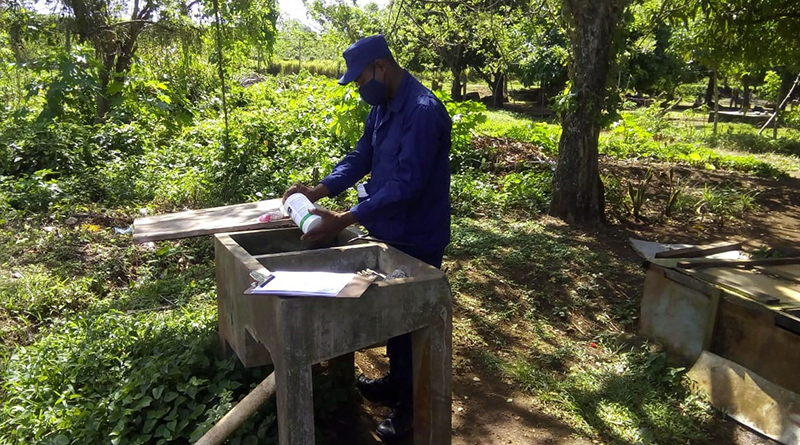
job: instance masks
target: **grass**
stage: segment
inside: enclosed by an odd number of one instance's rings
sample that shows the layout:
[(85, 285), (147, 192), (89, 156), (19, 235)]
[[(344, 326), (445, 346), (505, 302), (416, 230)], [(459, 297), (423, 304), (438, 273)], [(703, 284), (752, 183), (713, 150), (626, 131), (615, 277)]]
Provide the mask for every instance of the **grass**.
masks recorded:
[[(2, 213), (0, 236), (0, 444), (100, 443), (111, 435), (118, 444), (186, 441), (202, 433), (266, 373), (267, 369), (244, 370), (236, 360), (216, 359), (213, 250), (208, 238), (159, 243), (155, 248), (132, 247), (129, 236), (115, 234), (114, 227), (127, 227), (140, 208), (81, 203), (78, 199), (51, 206), (47, 214), (32, 207)], [(662, 351), (628, 340), (637, 323), (639, 287), (644, 277), (635, 260), (616, 247), (621, 241), (611, 230), (587, 234), (540, 216), (549, 202), (552, 163), (520, 161), (502, 156), (512, 146), (520, 153), (534, 149), (553, 160), (561, 130), (557, 125), (506, 112), (488, 111), (486, 122), (477, 119), (461, 133), (504, 140), (498, 147), (465, 143), (463, 152), (482, 151), (453, 176), (454, 237), (445, 258), (455, 298), (454, 344), (458, 352), (454, 368), (457, 375), (476, 370), (508, 383), (535, 398), (538, 407), (582, 434), (612, 443), (707, 443), (708, 430), (715, 420), (706, 402), (690, 392), (682, 369), (671, 366)], [(712, 146), (702, 134), (638, 112), (627, 115), (623, 125), (604, 133), (605, 154), (622, 159), (654, 158), (708, 168), (734, 168), (766, 174), (785, 168), (770, 162), (761, 148), (745, 153), (733, 136)], [(740, 189), (687, 184), (675, 214), (714, 218), (751, 209), (755, 197)], [(193, 186), (177, 169), (155, 181), (152, 200), (139, 204), (152, 209), (182, 203)], [(235, 436), (233, 443), (274, 443), (274, 407), (269, 406)], [(31, 178), (16, 196), (27, 198), (31, 190), (41, 190), (45, 205), (50, 199), (49, 177)], [(607, 178), (607, 189), (624, 206), (626, 178)], [(339, 398), (320, 391), (319, 416), (330, 412)], [(284, 137), (279, 155), (292, 159), (293, 153), (285, 149), (294, 138)], [(164, 151), (154, 164), (166, 163), (173, 152)], [(657, 204), (655, 196), (643, 203), (645, 211)], [(213, 190), (213, 175), (199, 182)], [(303, 124), (320, 132), (325, 128), (310, 121)], [(793, 159), (783, 148), (775, 156)], [(266, 190), (254, 179), (252, 190)], [(733, 126), (731, 135), (745, 131)], [(301, 143), (317, 143), (303, 136)], [(330, 154), (319, 157), (330, 164)]]
[(561, 129), (559, 125), (532, 119), (522, 114), (506, 111), (491, 110), (486, 112), (487, 120), (477, 128), (478, 133), (489, 136), (514, 139), (539, 146), (547, 153), (554, 157), (557, 153), (558, 141), (560, 137)]
[(519, 222), (511, 218), (496, 220), (462, 218), (455, 221), (453, 242), (448, 251), (448, 265), (455, 301), (454, 342), (466, 358), (455, 364), (456, 374), (472, 371), (491, 374), (497, 379), (513, 382), (517, 389), (534, 397), (540, 409), (558, 418), (585, 435), (613, 443), (702, 443), (714, 418), (709, 405), (700, 397), (692, 394), (684, 377), (685, 369), (672, 367), (662, 351), (627, 345), (625, 332), (636, 326), (637, 303), (623, 293), (631, 292), (644, 277), (635, 262), (605, 247), (610, 240), (605, 234), (587, 235), (559, 224), (540, 221)]
[[(77, 443), (158, 443), (199, 437), (264, 375), (265, 369), (246, 370), (234, 359), (215, 359), (217, 347), (213, 257), (210, 240), (189, 240), (162, 244), (159, 249), (132, 248), (129, 236), (118, 236), (110, 225), (86, 221), (66, 225), (66, 217), (56, 213), (52, 219), (35, 216), (9, 218), (3, 225), (0, 283), (0, 413), (0, 441), (4, 443), (58, 444)], [(274, 407), (267, 407), (235, 436), (234, 442), (266, 440), (275, 436)]]

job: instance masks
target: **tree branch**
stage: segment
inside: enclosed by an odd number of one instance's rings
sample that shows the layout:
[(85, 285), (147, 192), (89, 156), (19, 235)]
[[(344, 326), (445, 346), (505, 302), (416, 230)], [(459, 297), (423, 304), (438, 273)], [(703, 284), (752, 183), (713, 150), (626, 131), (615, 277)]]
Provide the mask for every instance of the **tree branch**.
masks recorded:
[(161, 23), (150, 20), (129, 20), (125, 21), (117, 22), (96, 28), (102, 30), (109, 30), (119, 26), (127, 25), (140, 24), (148, 24), (158, 26), (167, 30), (175, 32), (175, 29)]

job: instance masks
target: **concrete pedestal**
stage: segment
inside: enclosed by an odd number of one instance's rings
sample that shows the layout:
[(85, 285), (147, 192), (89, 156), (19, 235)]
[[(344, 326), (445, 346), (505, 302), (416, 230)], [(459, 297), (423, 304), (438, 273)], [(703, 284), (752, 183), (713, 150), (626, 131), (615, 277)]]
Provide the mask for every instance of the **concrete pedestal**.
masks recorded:
[[(447, 445), (451, 443), (451, 352), (452, 306), (449, 286), (443, 272), (380, 242), (338, 246), (314, 246), (299, 241), (300, 232), (296, 229), (273, 229), (215, 235), (215, 246), (220, 337), (225, 352), (236, 354), (245, 366), (275, 364), (280, 445), (314, 445), (314, 429), (311, 370), (313, 364), (332, 359), (352, 363), (352, 353), (401, 334), (412, 333), (414, 369), (414, 444), (419, 445)], [(353, 272), (369, 268), (388, 275), (395, 269), (402, 269), (410, 278), (374, 282), (359, 299), (247, 296), (242, 293), (252, 282), (249, 273), (263, 266), (271, 270), (297, 271), (306, 270)], [(344, 244), (357, 233), (349, 229), (341, 235), (336, 244)]]

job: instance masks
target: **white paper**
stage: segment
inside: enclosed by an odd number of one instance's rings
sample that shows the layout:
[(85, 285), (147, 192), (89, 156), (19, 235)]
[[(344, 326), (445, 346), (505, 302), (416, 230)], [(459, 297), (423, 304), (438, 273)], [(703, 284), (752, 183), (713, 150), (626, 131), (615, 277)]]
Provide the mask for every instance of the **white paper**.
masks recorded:
[(296, 296), (335, 297), (356, 275), (352, 273), (316, 272), (312, 271), (271, 271), (274, 277), (263, 285), (254, 287), (249, 293), (254, 294)]

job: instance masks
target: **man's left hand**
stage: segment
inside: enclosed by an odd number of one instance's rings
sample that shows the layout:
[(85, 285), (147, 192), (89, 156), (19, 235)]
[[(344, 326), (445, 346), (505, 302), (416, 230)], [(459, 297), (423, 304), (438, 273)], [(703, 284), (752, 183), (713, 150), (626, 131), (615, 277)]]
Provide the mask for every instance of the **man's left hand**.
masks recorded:
[(310, 213), (321, 217), (321, 222), (318, 226), (301, 236), (301, 240), (308, 241), (317, 241), (330, 239), (335, 237), (348, 226), (357, 222), (354, 215), (350, 212), (337, 213), (324, 209), (310, 209)]

